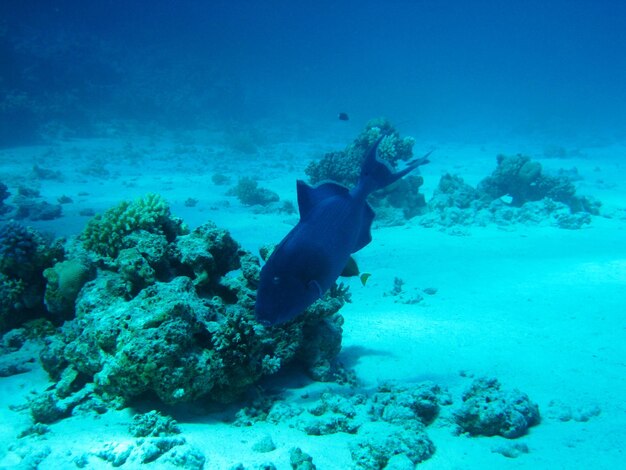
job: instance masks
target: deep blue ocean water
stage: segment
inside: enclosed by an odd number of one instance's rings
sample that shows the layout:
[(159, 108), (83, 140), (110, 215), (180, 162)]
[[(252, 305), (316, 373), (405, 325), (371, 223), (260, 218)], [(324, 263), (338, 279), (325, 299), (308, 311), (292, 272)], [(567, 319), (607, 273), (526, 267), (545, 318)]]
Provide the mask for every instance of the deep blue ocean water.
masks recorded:
[(113, 118), (201, 128), (206, 121), (248, 123), (264, 119), (286, 124), (300, 123), (311, 128), (337, 118), (337, 112), (347, 112), (352, 119), (362, 124), (373, 116), (387, 116), (395, 122), (407, 122), (414, 134), (465, 141), (512, 135), (560, 138), (616, 139), (626, 134), (626, 4), (618, 1), (567, 0), (547, 1), (351, 1), (139, 1), (64, 1), (4, 0), (0, 6), (1, 114), (2, 140), (28, 140), (51, 122), (81, 134), (97, 134), (97, 123)]

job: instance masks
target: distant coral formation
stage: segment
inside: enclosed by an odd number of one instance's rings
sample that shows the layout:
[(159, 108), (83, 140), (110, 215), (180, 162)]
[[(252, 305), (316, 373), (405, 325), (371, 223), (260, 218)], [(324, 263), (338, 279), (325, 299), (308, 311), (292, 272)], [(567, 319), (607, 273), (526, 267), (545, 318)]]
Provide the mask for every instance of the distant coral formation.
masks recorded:
[(561, 228), (576, 229), (591, 222), (591, 215), (598, 215), (601, 204), (592, 198), (577, 195), (575, 185), (569, 176), (562, 172), (554, 176), (544, 174), (540, 164), (523, 155), (508, 156), (498, 155), (496, 169), (474, 188), (466, 183), (457, 175), (446, 174), (442, 176), (433, 196), (428, 202), (428, 212), (420, 220), (420, 225), (450, 228), (457, 226), (497, 224), (508, 225), (515, 223), (524, 223), (537, 224), (547, 222)]
[(558, 203), (565, 204), (572, 213), (585, 212), (592, 214), (598, 214), (599, 203), (586, 197), (577, 196), (575, 186), (569, 177), (563, 174), (552, 176), (543, 173), (541, 164), (523, 155), (519, 154), (514, 156), (498, 155), (496, 168), (491, 175), (481, 181), (477, 188), (479, 192), (487, 195), (489, 199), (494, 200), (507, 195), (511, 197), (511, 206), (519, 207), (528, 202), (538, 201), (548, 198)]
[(236, 196), (242, 204), (249, 206), (256, 205), (266, 206), (274, 202), (279, 201), (279, 195), (269, 189), (263, 188), (258, 186), (258, 182), (252, 178), (248, 177), (241, 177), (236, 186), (227, 191), (226, 195)]
[(314, 161), (309, 163), (305, 170), (312, 184), (316, 184), (322, 181), (331, 180), (352, 188), (357, 183), (365, 153), (380, 136), (384, 136), (379, 146), (379, 156), (394, 167), (401, 161), (409, 161), (413, 156), (412, 148), (415, 142), (413, 138), (409, 137), (402, 138), (389, 121), (383, 118), (370, 120), (366, 125), (365, 128), (345, 150), (327, 153), (320, 161)]
[(11, 216), (18, 220), (45, 221), (56, 219), (62, 217), (62, 207), (60, 203), (54, 204), (41, 200), (40, 190), (25, 186), (19, 186), (17, 192), (12, 201), (16, 206), (2, 206), (2, 212), (8, 212), (14, 209)]
[[(349, 145), (344, 150), (327, 153), (320, 161), (311, 161), (304, 171), (313, 185), (326, 180), (331, 180), (351, 188), (355, 186), (359, 178), (362, 162), (366, 152), (379, 137), (384, 136), (379, 146), (379, 157), (395, 168), (400, 162), (407, 161), (413, 158), (413, 148), (415, 141), (412, 137), (402, 137), (387, 119), (379, 118), (368, 122), (363, 132)], [(373, 194), (370, 198), (370, 203), (375, 207), (378, 221), (385, 224), (394, 225), (422, 213), (426, 208), (425, 196), (418, 191), (423, 183), (423, 178), (418, 175), (409, 175), (390, 186)]]

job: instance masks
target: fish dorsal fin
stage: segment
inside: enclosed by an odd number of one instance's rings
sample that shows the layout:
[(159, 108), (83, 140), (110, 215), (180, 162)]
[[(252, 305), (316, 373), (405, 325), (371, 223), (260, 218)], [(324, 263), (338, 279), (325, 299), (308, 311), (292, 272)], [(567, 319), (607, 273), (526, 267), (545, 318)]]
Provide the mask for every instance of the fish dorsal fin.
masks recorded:
[(372, 239), (371, 232), (371, 226), (375, 216), (374, 212), (370, 205), (366, 203), (363, 208), (363, 212), (362, 221), (358, 237), (357, 238), (355, 246), (352, 250), (351, 253), (357, 252), (370, 243)]
[(297, 197), (300, 215), (301, 219), (305, 217), (315, 205), (328, 198), (332, 197), (349, 195), (349, 190), (345, 187), (335, 183), (330, 182), (321, 184), (315, 187), (310, 186), (301, 180), (297, 180)]

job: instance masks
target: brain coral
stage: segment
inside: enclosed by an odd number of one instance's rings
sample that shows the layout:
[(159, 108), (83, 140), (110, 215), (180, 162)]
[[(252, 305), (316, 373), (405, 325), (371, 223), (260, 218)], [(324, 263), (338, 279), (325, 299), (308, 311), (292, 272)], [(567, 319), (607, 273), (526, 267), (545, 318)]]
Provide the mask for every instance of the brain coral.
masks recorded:
[(48, 312), (60, 318), (66, 317), (74, 312), (74, 303), (82, 286), (93, 276), (93, 267), (89, 261), (84, 257), (77, 257), (68, 260), (56, 263), (53, 267), (45, 269), (43, 274), (47, 281), (44, 299)]

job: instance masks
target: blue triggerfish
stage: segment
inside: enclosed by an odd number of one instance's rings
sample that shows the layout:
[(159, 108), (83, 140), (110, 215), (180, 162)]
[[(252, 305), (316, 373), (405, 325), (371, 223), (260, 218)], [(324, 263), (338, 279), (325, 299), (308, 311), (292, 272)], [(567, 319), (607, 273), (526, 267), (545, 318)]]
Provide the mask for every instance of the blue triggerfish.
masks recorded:
[(388, 163), (379, 159), (377, 155), (382, 135), (368, 150), (363, 162), (358, 183), (352, 190), (333, 182), (323, 183), (313, 188), (301, 180), (297, 180), (297, 195), (300, 217), (299, 222), (276, 247), (261, 270), (255, 308), (256, 319), (267, 326), (287, 322), (300, 314), (309, 306), (324, 295), (342, 273), (352, 254), (360, 250), (371, 242), (371, 226), (375, 213), (365, 199), (372, 192), (390, 185), (421, 165), (428, 163), (428, 154), (421, 158), (410, 161), (404, 169), (395, 173)]

